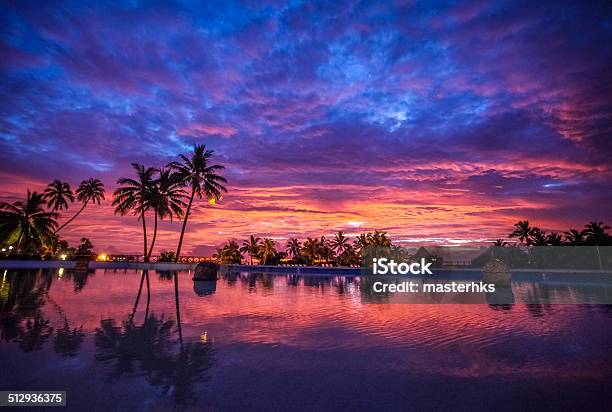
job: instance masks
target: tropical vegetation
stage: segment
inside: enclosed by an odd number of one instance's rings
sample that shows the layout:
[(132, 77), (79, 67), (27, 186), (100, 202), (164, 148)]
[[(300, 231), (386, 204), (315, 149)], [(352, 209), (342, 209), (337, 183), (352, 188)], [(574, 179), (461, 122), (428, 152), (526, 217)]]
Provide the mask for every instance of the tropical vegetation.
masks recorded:
[[(69, 224), (80, 215), (89, 204), (96, 204), (100, 205), (101, 200), (105, 199), (104, 195), (105, 191), (104, 185), (99, 179), (90, 178), (81, 182), (76, 190), (76, 197), (79, 202), (81, 202), (81, 208), (67, 221), (54, 231), (57, 233)], [(52, 202), (53, 205), (58, 204), (63, 204), (67, 207), (65, 200), (60, 200), (60, 196), (64, 196), (68, 199), (73, 199), (67, 196), (68, 192), (60, 193), (61, 192), (51, 193), (50, 191), (52, 185), (59, 181), (55, 181), (50, 184), (45, 193), (49, 202)]]
[(34, 192), (27, 191), (26, 199), (12, 203), (0, 202), (0, 234), (3, 245), (7, 244), (13, 246), (16, 252), (20, 251), (31, 252), (37, 251), (50, 244), (57, 226), (57, 213), (44, 210), (45, 202), (44, 195)]
[(323, 236), (316, 238), (309, 237), (302, 242), (296, 238), (291, 238), (286, 241), (285, 250), (279, 250), (275, 241), (270, 238), (261, 238), (251, 235), (248, 239), (244, 240), (240, 248), (235, 240), (230, 240), (219, 248), (214, 256), (219, 263), (227, 264), (232, 263), (237, 264), (242, 263), (243, 256), (249, 259), (244, 261), (253, 264), (255, 259), (257, 264), (268, 265), (274, 265), (282, 262), (287, 264), (356, 266), (360, 264), (360, 252), (367, 247), (392, 247), (391, 241), (386, 232), (376, 230), (371, 233), (364, 233), (351, 241), (351, 237), (340, 231), (329, 240)]
[[(531, 226), (528, 220), (518, 221), (514, 226), (514, 230), (509, 234), (509, 238), (517, 238), (522, 245), (527, 246), (561, 246), (565, 245), (578, 246), (612, 246), (612, 236), (606, 232), (610, 227), (599, 221), (592, 221), (585, 225), (583, 230), (571, 229), (561, 234), (556, 232), (546, 232), (535, 226)], [(504, 246), (508, 244), (501, 239), (495, 242), (497, 246)]]
[[(205, 198), (211, 206), (222, 199), (222, 194), (227, 192), (225, 185), (227, 181), (220, 173), (225, 167), (211, 162), (214, 152), (203, 145), (194, 145), (193, 152), (188, 155), (179, 155), (179, 160), (168, 164), (165, 168), (148, 167), (133, 162), (134, 176), (120, 177), (113, 195), (112, 204), (115, 208), (115, 213), (122, 216), (135, 215), (142, 226), (142, 256), (145, 261), (151, 261), (157, 240), (159, 220), (179, 218), (182, 222), (176, 252), (166, 252), (159, 258), (179, 261), (188, 219), (194, 206), (194, 199)], [(53, 181), (40, 193), (28, 191), (26, 199), (12, 203), (0, 202), (0, 244), (3, 249), (3, 257), (16, 257), (27, 253), (30, 257), (46, 255), (64, 258), (76, 250), (60, 237), (59, 232), (74, 221), (89, 205), (100, 204), (105, 198), (104, 184), (98, 179), (90, 178), (82, 181), (73, 193), (69, 183), (58, 179)], [(70, 210), (74, 202), (79, 202), (80, 206), (76, 212), (60, 225), (58, 221), (62, 213)], [(153, 218), (152, 236), (149, 240), (151, 229), (147, 227), (147, 218)], [(272, 256), (270, 249), (267, 256)]]
[[(76, 248), (70, 247), (67, 241), (63, 240), (57, 233), (61, 227), (65, 226), (77, 216), (88, 203), (99, 203), (104, 194), (104, 187), (98, 179), (89, 179), (81, 183), (76, 193), (72, 192), (68, 183), (55, 180), (49, 184), (43, 193), (39, 193), (28, 191), (25, 199), (12, 203), (0, 202), (0, 242), (5, 255), (23, 258), (54, 257), (71, 258), (76, 255), (81, 256), (87, 256), (92, 255), (93, 246), (88, 238), (81, 238), (81, 244)], [(82, 202), (81, 210), (58, 229), (59, 211), (67, 210), (75, 198), (75, 194), (77, 199)]]
[[(612, 237), (607, 231), (610, 227), (599, 221), (592, 221), (585, 225), (582, 230), (570, 229), (562, 233), (554, 232), (548, 232), (530, 224), (528, 220), (523, 220), (516, 223), (513, 230), (509, 235), (509, 239), (517, 239), (519, 242), (508, 242), (502, 239), (498, 239), (493, 242), (493, 247), (486, 253), (473, 260), (472, 265), (479, 266), (485, 263), (490, 258), (500, 259), (512, 267), (562, 268), (571, 269), (600, 269), (609, 268), (612, 264), (611, 248), (600, 248), (600, 246), (612, 246)], [(564, 248), (567, 246), (576, 246), (572, 248)], [(591, 248), (585, 248), (581, 246), (591, 246)]]
[[(227, 190), (225, 186), (227, 180), (219, 173), (225, 168), (212, 162), (213, 152), (202, 145), (195, 145), (191, 154), (179, 156), (179, 160), (157, 169), (133, 162), (134, 176), (118, 178), (112, 201), (116, 214), (136, 216), (142, 227), (142, 255), (145, 261), (150, 261), (154, 253), (160, 220), (181, 220), (181, 230), (175, 251), (162, 251), (157, 261), (179, 262), (188, 220), (197, 199), (205, 199), (213, 206)], [(80, 246), (73, 248), (57, 233), (75, 220), (89, 205), (100, 204), (105, 198), (104, 184), (98, 179), (90, 178), (82, 181), (74, 192), (68, 182), (55, 179), (40, 193), (28, 191), (25, 198), (12, 203), (0, 201), (0, 242), (4, 258), (12, 255), (46, 256), (64, 259), (76, 255), (93, 255), (93, 246), (88, 239), (82, 237)], [(252, 235), (240, 244), (235, 240), (230, 240), (219, 248), (214, 256), (221, 263), (243, 263), (273, 265), (281, 263), (307, 265), (357, 266), (370, 248), (382, 248), (389, 253), (401, 254), (401, 249), (393, 244), (386, 232), (376, 230), (352, 237), (341, 231), (328, 238), (324, 237), (290, 238), (281, 246), (275, 239)], [(501, 255), (530, 260), (537, 258), (537, 253), (524, 254), (538, 246), (612, 246), (612, 237), (608, 232), (609, 226), (600, 221), (591, 221), (581, 229), (571, 228), (564, 232), (550, 232), (531, 225), (527, 219), (516, 223), (506, 239), (496, 239), (491, 245), (509, 250)], [(78, 210), (61, 225), (57, 224), (63, 214), (70, 210), (75, 202), (79, 202)], [(152, 234), (147, 224), (147, 218), (153, 219)], [(597, 247), (597, 259), (602, 261), (602, 255)]]
[(185, 211), (177, 249), (175, 256), (175, 261), (179, 260), (187, 223), (195, 196), (208, 199), (210, 203), (214, 205), (214, 203), (222, 198), (222, 193), (227, 192), (227, 188), (223, 185), (228, 181), (218, 173), (224, 169), (224, 166), (217, 164), (210, 164), (214, 151), (206, 149), (205, 145), (194, 145), (194, 149), (190, 156), (179, 155), (179, 160), (168, 164), (168, 167), (173, 170), (178, 174), (178, 180), (184, 185), (190, 188), (189, 200)]

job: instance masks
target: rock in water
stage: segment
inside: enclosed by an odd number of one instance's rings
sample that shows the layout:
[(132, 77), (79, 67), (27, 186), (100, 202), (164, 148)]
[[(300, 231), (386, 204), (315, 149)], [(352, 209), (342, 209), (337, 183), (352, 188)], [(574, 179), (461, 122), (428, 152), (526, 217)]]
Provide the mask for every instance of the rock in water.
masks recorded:
[(216, 291), (216, 286), (217, 282), (213, 280), (212, 281), (206, 280), (194, 280), (194, 290), (197, 296), (205, 296), (214, 294)]
[(219, 266), (215, 263), (211, 262), (201, 262), (196, 266), (194, 275), (193, 280), (218, 280), (218, 270)]
[(510, 286), (511, 282), (511, 275), (510, 268), (507, 264), (502, 261), (498, 259), (493, 259), (485, 264), (483, 268), (483, 281), (488, 283), (492, 283), (499, 287), (506, 287)]

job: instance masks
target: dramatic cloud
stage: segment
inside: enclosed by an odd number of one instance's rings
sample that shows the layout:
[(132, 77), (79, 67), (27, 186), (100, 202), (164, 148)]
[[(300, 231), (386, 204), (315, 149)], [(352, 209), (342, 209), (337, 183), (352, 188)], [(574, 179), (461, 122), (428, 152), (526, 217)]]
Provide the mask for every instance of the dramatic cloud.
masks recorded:
[[(199, 202), (187, 238), (187, 250), (202, 251), (229, 238), (242, 238), (252, 233), (278, 238), (385, 229), (397, 240), (431, 239), (480, 241), (506, 235), (517, 218), (529, 218), (542, 227), (558, 231), (590, 220), (612, 221), (612, 7), (609, 2), (408, 2), (385, 2), (208, 2), (198, 7), (187, 4), (55, 2), (5, 2), (0, 8), (0, 196), (10, 201), (24, 195), (26, 189), (39, 190), (56, 177), (76, 184), (85, 177), (100, 177), (111, 191), (118, 176), (129, 174), (131, 161), (160, 167), (200, 142), (215, 150), (216, 162), (226, 165), (230, 192), (215, 208)], [(97, 246), (139, 251), (139, 226), (133, 217), (115, 217), (109, 202), (91, 209), (63, 235), (71, 241), (89, 235)], [(178, 222), (162, 222), (159, 248), (174, 248), (179, 228)]]

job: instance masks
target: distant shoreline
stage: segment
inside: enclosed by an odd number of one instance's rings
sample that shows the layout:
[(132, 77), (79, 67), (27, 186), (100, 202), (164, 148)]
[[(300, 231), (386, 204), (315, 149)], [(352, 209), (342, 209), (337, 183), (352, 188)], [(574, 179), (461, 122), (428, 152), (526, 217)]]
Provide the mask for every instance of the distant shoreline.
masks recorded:
[[(269, 274), (286, 274), (332, 276), (363, 276), (361, 267), (298, 266), (252, 265), (228, 264), (219, 266), (221, 271), (240, 272), (253, 272)], [(119, 262), (89, 261), (89, 269), (125, 269), (167, 271), (177, 271), (194, 270), (198, 263), (141, 262)], [(77, 261), (0, 260), (0, 269), (74, 269)], [(511, 269), (511, 273), (517, 273), (531, 274), (538, 273), (543, 275), (550, 274), (593, 274), (612, 275), (612, 271), (608, 270), (556, 269)], [(457, 273), (467, 273), (482, 274), (482, 268), (460, 267), (444, 267), (435, 269), (436, 272)], [(394, 275), (394, 277), (410, 277), (403, 275)]]
[[(97, 261), (89, 261), (89, 269), (145, 269), (162, 271), (171, 270), (194, 270), (198, 263), (181, 263), (159, 262), (119, 262)], [(55, 268), (74, 269), (76, 265), (76, 261), (72, 261), (50, 260), (46, 261), (34, 260), (0, 260), (0, 269), (51, 269)]]

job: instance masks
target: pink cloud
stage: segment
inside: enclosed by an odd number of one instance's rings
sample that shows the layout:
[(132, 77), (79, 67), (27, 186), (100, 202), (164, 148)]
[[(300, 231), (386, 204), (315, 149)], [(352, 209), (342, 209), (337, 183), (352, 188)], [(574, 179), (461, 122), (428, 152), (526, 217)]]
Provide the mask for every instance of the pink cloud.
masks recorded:
[(231, 126), (219, 125), (208, 124), (202, 123), (193, 123), (188, 126), (184, 127), (179, 130), (179, 135), (190, 135), (192, 136), (200, 134), (213, 135), (218, 135), (227, 138), (234, 136), (238, 131), (237, 129)]

